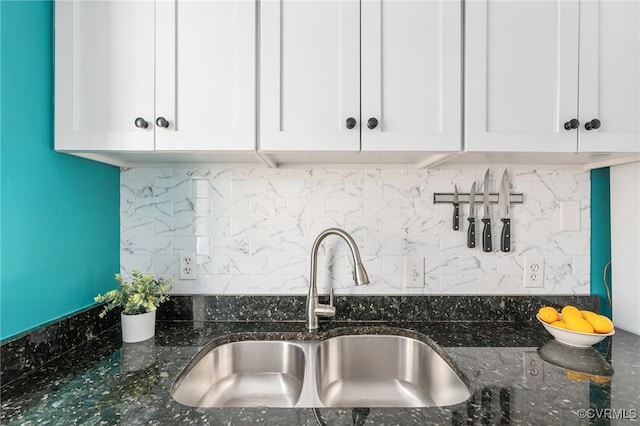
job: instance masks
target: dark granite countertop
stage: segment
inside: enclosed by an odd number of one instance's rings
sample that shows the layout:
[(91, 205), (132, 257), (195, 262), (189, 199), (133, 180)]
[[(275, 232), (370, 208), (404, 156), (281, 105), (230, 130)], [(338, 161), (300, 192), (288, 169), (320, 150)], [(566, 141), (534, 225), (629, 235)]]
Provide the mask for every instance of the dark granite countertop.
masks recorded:
[[(424, 424), (448, 425), (489, 424), (555, 425), (579, 424), (600, 425), (637, 423), (640, 404), (640, 337), (620, 330), (593, 348), (577, 349), (557, 343), (533, 318), (537, 307), (546, 304), (557, 306), (570, 302), (595, 311), (594, 298), (552, 297), (420, 297), (337, 298), (338, 314), (334, 321), (323, 324), (319, 333), (307, 333), (303, 321), (304, 297), (294, 298), (195, 297), (174, 298), (159, 315), (155, 339), (137, 344), (123, 344), (117, 323), (55, 359), (38, 363), (36, 354), (51, 343), (41, 337), (53, 334), (69, 335), (68, 327), (58, 326), (61, 331), (39, 331), (3, 345), (3, 361), (10, 361), (11, 370), (5, 369), (0, 398), (2, 405), (0, 424), (7, 425), (63, 424), (102, 425), (120, 424), (127, 425), (187, 424), (352, 425), (354, 411), (350, 408), (321, 408), (315, 411), (309, 408), (194, 408), (183, 406), (172, 399), (169, 391), (178, 374), (201, 349), (213, 340), (224, 342), (238, 339), (239, 332), (246, 338), (322, 339), (329, 335), (370, 333), (426, 336), (436, 342), (456, 364), (471, 384), (472, 397), (455, 406), (428, 408), (370, 408), (364, 424), (387, 425)], [(346, 321), (356, 317), (363, 322)], [(73, 320), (72, 329), (77, 327), (78, 320)]]
[[(117, 326), (39, 369), (4, 386), (2, 393), (2, 424), (216, 424), (317, 425), (312, 409), (266, 408), (188, 408), (172, 400), (168, 390), (178, 374), (198, 351), (214, 338), (237, 333), (279, 333), (290, 338), (309, 338), (302, 322), (283, 322), (261, 323), (241, 322), (159, 321), (155, 339), (136, 345), (122, 345)], [(338, 322), (323, 326), (325, 330), (346, 328), (340, 332), (355, 332), (369, 325), (382, 334), (395, 326), (425, 334), (439, 344), (460, 367), (472, 384), (474, 395), (465, 403), (443, 408), (372, 408), (365, 420), (369, 424), (499, 424), (508, 420), (513, 424), (594, 424), (588, 417), (597, 417), (595, 424), (606, 424), (605, 417), (617, 417), (620, 424), (637, 422), (637, 411), (640, 407), (640, 337), (620, 330), (597, 347), (610, 360), (615, 372), (610, 382), (598, 383), (542, 360), (536, 350), (550, 341), (550, 337), (538, 324), (507, 322), (456, 322), (360, 324)], [(352, 425), (352, 409), (321, 408), (318, 412), (323, 423)], [(501, 410), (500, 397), (509, 394), (509, 410)], [(474, 419), (467, 423), (468, 413)]]

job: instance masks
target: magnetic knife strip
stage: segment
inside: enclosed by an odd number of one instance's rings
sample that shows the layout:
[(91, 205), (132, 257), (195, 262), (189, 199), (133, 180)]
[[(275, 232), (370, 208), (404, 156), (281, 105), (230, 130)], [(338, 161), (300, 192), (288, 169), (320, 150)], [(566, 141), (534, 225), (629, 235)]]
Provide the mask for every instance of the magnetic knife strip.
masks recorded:
[[(454, 195), (453, 193), (433, 193), (433, 204), (452, 204)], [(510, 193), (510, 204), (523, 204), (524, 197), (522, 193)], [(470, 199), (470, 193), (458, 193), (458, 202), (461, 204), (468, 204)], [(497, 193), (489, 193), (489, 204), (498, 204), (499, 194)], [(476, 205), (484, 203), (484, 199), (483, 193), (475, 193), (475, 201)]]

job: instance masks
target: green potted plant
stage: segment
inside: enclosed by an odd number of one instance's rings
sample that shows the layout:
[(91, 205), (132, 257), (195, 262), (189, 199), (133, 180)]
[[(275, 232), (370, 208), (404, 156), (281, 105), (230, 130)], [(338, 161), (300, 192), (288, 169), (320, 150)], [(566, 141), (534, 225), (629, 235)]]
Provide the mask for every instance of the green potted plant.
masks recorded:
[(132, 270), (132, 283), (124, 281), (119, 273), (115, 275), (115, 279), (118, 284), (117, 288), (107, 292), (103, 295), (97, 295), (94, 300), (100, 303), (104, 303), (103, 309), (99, 315), (102, 319), (111, 309), (121, 308), (122, 337), (124, 342), (131, 343), (147, 340), (155, 336), (155, 326), (156, 312), (158, 305), (169, 299), (166, 293), (172, 286), (173, 279), (154, 278), (152, 274), (142, 274), (136, 270)]

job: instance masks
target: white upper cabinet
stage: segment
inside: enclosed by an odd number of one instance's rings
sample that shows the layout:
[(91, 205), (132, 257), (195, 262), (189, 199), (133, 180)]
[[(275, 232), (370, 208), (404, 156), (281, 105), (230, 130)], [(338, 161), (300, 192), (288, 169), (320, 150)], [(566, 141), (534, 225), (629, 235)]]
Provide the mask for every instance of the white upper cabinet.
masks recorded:
[[(580, 130), (578, 147), (580, 152), (627, 152), (640, 153), (640, 1), (590, 0), (580, 3), (580, 63), (579, 74), (580, 78), (579, 109)], [(595, 119), (594, 125), (601, 125), (597, 129), (591, 123)]]
[(523, 163), (600, 164), (640, 154), (640, 0), (318, 0), (56, 0), (55, 5), (55, 149), (125, 167), (146, 163), (245, 163), (273, 166), (301, 163), (418, 164), (421, 168), (452, 161), (463, 163), (504, 161), (504, 153), (513, 153)]
[[(150, 2), (98, 1), (57, 1), (55, 9), (56, 22), (55, 53), (55, 147), (60, 150), (120, 150), (146, 151), (154, 149), (153, 123), (154, 117), (154, 4)], [(136, 128), (136, 119), (142, 127), (147, 122), (147, 128)]]
[(465, 151), (527, 151), (566, 152), (577, 151), (576, 132), (565, 130), (564, 123), (577, 118), (578, 18), (579, 7), (576, 1), (497, 1), (475, 0), (466, 2), (465, 61)]
[(311, 1), (281, 0), (261, 2), (260, 7), (260, 99), (259, 149), (263, 151), (459, 151), (461, 146), (461, 6), (459, 1), (429, 0)]
[(169, 127), (161, 128), (156, 125), (156, 150), (213, 150), (236, 151), (255, 150), (256, 42), (256, 3), (248, 0), (182, 1), (159, 0), (156, 5), (157, 32), (156, 37), (156, 117), (165, 117)]
[(236, 151), (255, 150), (255, 47), (256, 7), (253, 1), (77, 1), (56, 1), (56, 149), (72, 151)]
[[(360, 79), (359, 46), (360, 42), (359, 15), (359, 1), (318, 1), (268, 0), (260, 2), (260, 123), (259, 150), (268, 151), (359, 151)], [(358, 121), (351, 129), (346, 125), (348, 117)]]
[[(544, 152), (638, 152), (640, 109), (639, 70), (638, 63), (640, 55), (638, 26), (640, 22), (637, 1), (560, 0), (528, 1), (509, 1), (475, 0), (466, 2), (465, 63), (465, 151)], [(603, 123), (599, 129), (587, 130), (585, 125), (595, 118)]]
[[(461, 2), (426, 0), (421, 1), (370, 0), (361, 2), (362, 23), (361, 40), (362, 86), (362, 151), (459, 151), (461, 147), (461, 125), (462, 33)], [(372, 129), (368, 125), (371, 117), (378, 121), (378, 125)]]

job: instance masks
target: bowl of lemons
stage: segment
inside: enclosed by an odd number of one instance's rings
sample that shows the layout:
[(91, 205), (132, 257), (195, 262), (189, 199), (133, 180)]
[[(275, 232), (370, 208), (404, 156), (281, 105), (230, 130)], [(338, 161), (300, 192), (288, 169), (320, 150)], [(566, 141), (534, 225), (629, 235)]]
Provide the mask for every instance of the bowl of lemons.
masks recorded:
[(555, 308), (548, 306), (540, 308), (536, 317), (550, 334), (558, 341), (565, 344), (578, 347), (589, 347), (601, 341), (606, 337), (615, 334), (614, 326), (611, 320), (605, 316), (586, 310), (580, 310), (574, 306), (566, 305), (560, 312)]

